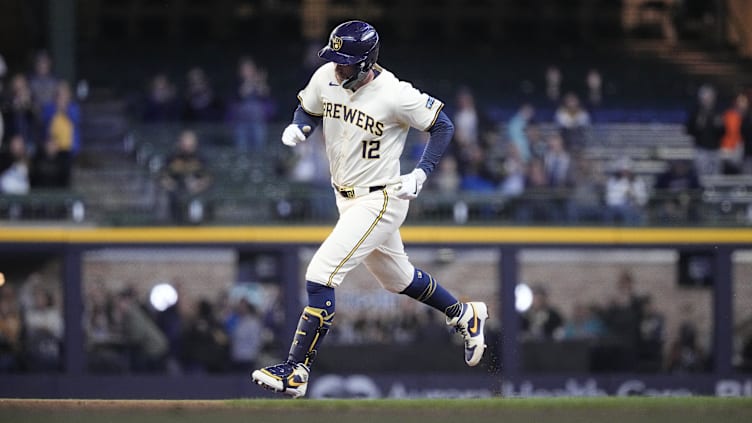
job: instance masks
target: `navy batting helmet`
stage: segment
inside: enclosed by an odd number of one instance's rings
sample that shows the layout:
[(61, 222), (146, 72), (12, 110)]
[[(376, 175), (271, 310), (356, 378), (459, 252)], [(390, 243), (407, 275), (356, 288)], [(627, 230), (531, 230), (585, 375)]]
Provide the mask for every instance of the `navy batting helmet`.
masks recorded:
[(379, 36), (375, 28), (366, 22), (354, 20), (340, 24), (331, 32), (328, 45), (321, 49), (318, 54), (322, 58), (340, 65), (354, 65), (358, 67), (356, 76), (343, 83), (344, 88), (349, 88), (357, 82), (362, 80), (378, 59), (379, 47)]

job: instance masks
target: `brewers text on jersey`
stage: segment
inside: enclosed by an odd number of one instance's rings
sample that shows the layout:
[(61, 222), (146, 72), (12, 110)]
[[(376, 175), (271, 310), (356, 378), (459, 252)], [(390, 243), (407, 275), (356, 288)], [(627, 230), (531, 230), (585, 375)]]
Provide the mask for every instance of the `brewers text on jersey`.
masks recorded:
[(343, 104), (333, 103), (324, 101), (323, 104), (323, 118), (340, 119), (354, 125), (376, 136), (383, 136), (384, 123), (376, 120), (362, 111)]

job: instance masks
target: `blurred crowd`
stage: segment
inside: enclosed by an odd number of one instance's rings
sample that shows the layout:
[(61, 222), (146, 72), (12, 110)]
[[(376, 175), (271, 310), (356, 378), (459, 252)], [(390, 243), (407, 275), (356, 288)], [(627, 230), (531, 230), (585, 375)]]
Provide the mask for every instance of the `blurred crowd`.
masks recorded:
[(25, 283), (19, 286), (8, 283), (0, 286), (0, 373), (24, 371), (59, 371), (61, 367), (64, 326), (62, 310), (59, 297), (59, 287), (45, 281), (43, 277), (36, 273), (31, 275)]
[[(161, 311), (148, 302), (148, 298), (131, 286), (111, 293), (97, 284), (86, 292), (83, 325), (88, 372), (100, 373), (156, 372), (181, 373), (244, 371), (254, 368), (257, 360), (270, 350), (277, 354), (273, 334), (278, 328), (281, 316), (275, 315), (273, 306), (263, 310), (246, 298), (233, 298), (225, 292), (215, 300), (179, 298), (176, 303)], [(31, 372), (62, 372), (64, 352), (64, 328), (59, 286), (50, 283), (35, 272), (22, 284), (6, 284), (0, 287), (0, 373)]]
[[(641, 225), (649, 221), (664, 224), (696, 222), (702, 218), (699, 211), (700, 196), (705, 176), (752, 174), (752, 115), (749, 110), (749, 93), (740, 90), (727, 107), (721, 107), (715, 88), (710, 85), (700, 86), (696, 103), (688, 106), (685, 133), (691, 138), (692, 156), (663, 160), (661, 171), (644, 174), (637, 165), (640, 158), (618, 153), (608, 160), (592, 157), (591, 148), (608, 148), (608, 141), (594, 136), (592, 114), (610, 100), (603, 77), (598, 69), (590, 69), (579, 84), (564, 84), (563, 70), (551, 65), (542, 78), (546, 99), (544, 104), (525, 103), (507, 120), (492, 119), (487, 111), (477, 105), (471, 87), (461, 87), (446, 107), (455, 125), (454, 140), (425, 189), (444, 196), (481, 194), (505, 200), (504, 213), (516, 223), (549, 222), (563, 224), (594, 223), (617, 225)], [(267, 130), (270, 114), (259, 110), (268, 110), (269, 98), (254, 94), (222, 113), (216, 113), (217, 100), (199, 102), (203, 109), (186, 101), (181, 109), (173, 96), (158, 95), (169, 84), (162, 75), (155, 78), (155, 87), (142, 110), (164, 110), (159, 113), (144, 113), (144, 122), (163, 121), (182, 123), (227, 121), (232, 129), (235, 146), (241, 154), (252, 150), (256, 160), (276, 160), (278, 176), (319, 189), (328, 187), (328, 167), (319, 133), (283, 157), (257, 154), (271, 151), (278, 142)], [(427, 134), (413, 132), (406, 147), (405, 165), (412, 165), (419, 159), (427, 140)], [(265, 74), (242, 59), (239, 65), (240, 93), (245, 85), (267, 87), (261, 83), (241, 82), (260, 78), (251, 75)], [(498, 213), (491, 205), (475, 205), (479, 215)], [(173, 199), (175, 185), (162, 185)], [(306, 207), (312, 211), (325, 208), (320, 204), (311, 204)], [(186, 189), (190, 197), (195, 199), (197, 190)], [(268, 88), (247, 91), (268, 94)], [(239, 116), (257, 115), (256, 121)], [(198, 87), (210, 87), (209, 82), (201, 82)], [(247, 134), (266, 134), (255, 139)], [(203, 170), (211, 158), (204, 157)], [(568, 90), (569, 85), (580, 87), (575, 90)], [(231, 112), (240, 108), (248, 113)], [(188, 210), (183, 200), (182, 210)], [(201, 98), (215, 98), (207, 94)]]
[[(253, 369), (260, 363), (282, 359), (286, 353), (284, 317), (276, 299), (271, 302), (231, 290), (219, 293), (214, 299), (186, 295), (183, 281), (175, 279), (171, 283), (177, 290), (177, 301), (162, 310), (147, 293), (127, 284), (115, 290), (106, 288), (99, 282), (85, 285), (83, 324), (86, 356), (86, 371), (93, 373), (156, 373), (179, 374), (245, 372)], [(0, 287), (0, 373), (39, 372), (62, 372), (64, 363), (64, 323), (60, 288), (39, 273), (32, 273), (22, 284), (8, 283)], [(390, 310), (378, 315), (358, 312), (351, 316), (344, 310), (327, 341), (329, 348), (353, 346), (446, 345), (447, 341), (461, 341), (444, 322), (444, 317), (427, 307), (417, 309), (407, 301), (401, 301), (398, 310)]]
[[(565, 342), (585, 342), (590, 348), (588, 368), (582, 370), (597, 371), (623, 371), (689, 373), (709, 371), (712, 367), (712, 351), (708, 351), (709, 339), (700, 339), (697, 322), (691, 319), (689, 310), (685, 310), (672, 339), (668, 339), (669, 330), (664, 313), (655, 306), (649, 294), (636, 292), (633, 274), (625, 269), (619, 274), (612, 294), (602, 301), (587, 302), (583, 300), (575, 302), (570, 312), (564, 313), (556, 305), (556, 299), (550, 298), (548, 291), (543, 286), (534, 286), (531, 306), (520, 314), (521, 326), (521, 339), (526, 343)], [(752, 357), (748, 351), (742, 353), (744, 362), (752, 363)], [(550, 361), (555, 362), (556, 351), (550, 350)], [(745, 342), (752, 343), (752, 337)]]
[[(437, 174), (429, 180), (429, 186), (440, 192), (463, 193), (494, 193), (509, 200), (513, 221), (524, 223), (534, 221), (566, 223), (597, 222), (609, 224), (639, 225), (647, 222), (649, 202), (655, 203), (655, 219), (660, 223), (696, 221), (700, 218), (697, 207), (703, 176), (752, 174), (752, 115), (749, 109), (749, 93), (738, 91), (729, 107), (722, 108), (717, 100), (716, 90), (710, 85), (703, 85), (698, 92), (698, 102), (688, 110), (685, 130), (692, 140), (694, 151), (692, 157), (665, 160), (665, 169), (658, 173), (643, 174), (635, 167), (637, 159), (623, 153), (607, 160), (589, 155), (589, 147), (608, 147), (607, 141), (594, 138), (592, 127), (591, 110), (597, 110), (603, 99), (602, 78), (597, 70), (591, 70), (585, 77), (586, 92), (580, 94), (573, 91), (561, 92), (561, 72), (554, 66), (545, 73), (550, 104), (556, 104), (552, 121), (536, 119), (536, 106), (524, 103), (509, 120), (499, 123), (484, 117), (484, 111), (477, 108), (470, 88), (460, 89), (454, 104), (453, 120), (457, 129), (448, 155), (440, 163)], [(423, 151), (419, 142), (413, 153), (413, 160)]]
[[(186, 297), (181, 280), (173, 280), (178, 293), (177, 302), (163, 309), (132, 285), (108, 291), (101, 283), (86, 284), (83, 320), (87, 371), (94, 373), (162, 373), (175, 374), (245, 372), (262, 362), (278, 359), (285, 353), (284, 318), (276, 301), (268, 303), (230, 292), (220, 292), (215, 299)], [(521, 348), (539, 345), (549, 370), (562, 360), (554, 345), (578, 343), (588, 347), (588, 364), (582, 371), (601, 372), (693, 373), (711, 371), (713, 364), (712, 341), (700, 331), (694, 312), (685, 306), (670, 327), (665, 313), (654, 304), (650, 294), (636, 291), (633, 273), (626, 269), (618, 275), (611, 293), (599, 300), (584, 298), (570, 303), (571, 309), (563, 312), (544, 284), (532, 285), (532, 301), (528, 309), (519, 312)], [(60, 287), (40, 273), (32, 273), (20, 284), (7, 283), (0, 287), (0, 373), (37, 372), (59, 372), (63, 370), (64, 346), (64, 326)], [(428, 349), (459, 340), (444, 323), (442, 316), (427, 308), (416, 308), (399, 299), (394, 309), (380, 313), (358, 311), (350, 314), (345, 306), (326, 343), (335, 355), (337, 347), (420, 345)], [(752, 331), (739, 329), (734, 364), (744, 371), (752, 370)], [(492, 354), (497, 354), (504, 330), (490, 323), (487, 334)], [(528, 370), (537, 370), (533, 364)]]
[(0, 170), (0, 193), (25, 195), (32, 189), (47, 189), (66, 188), (70, 186), (73, 159), (81, 147), (80, 138), (81, 110), (70, 84), (53, 73), (51, 60), (48, 52), (40, 51), (35, 55), (31, 70), (27, 72), (20, 71), (9, 74), (5, 85), (5, 69), (0, 69)]
[[(722, 99), (712, 84), (699, 87), (696, 102), (687, 106), (685, 133), (692, 139), (693, 156), (667, 160), (663, 172), (644, 175), (636, 166), (636, 159), (625, 154), (608, 160), (594, 159), (588, 149), (607, 146), (607, 141), (593, 135), (594, 114), (606, 105), (619, 107), (612, 95), (612, 82), (595, 67), (578, 76), (552, 64), (533, 82), (544, 96), (534, 102), (522, 104), (511, 116), (491, 118), (488, 109), (478, 106), (471, 86), (460, 87), (454, 99), (445, 99), (456, 130), (454, 139), (426, 189), (446, 195), (490, 195), (504, 201), (504, 215), (515, 222), (596, 223), (619, 225), (639, 225), (648, 222), (667, 224), (698, 221), (701, 217), (697, 207), (704, 177), (716, 175), (752, 175), (752, 115), (749, 109), (749, 92), (740, 89), (730, 100)], [(219, 141), (200, 127), (223, 127), (221, 144), (234, 145), (237, 154), (250, 160), (275, 161), (278, 176), (319, 189), (328, 187), (328, 168), (319, 134), (284, 157), (268, 155), (278, 143), (278, 134), (269, 133), (269, 124), (285, 117), (277, 114), (275, 98), (268, 82), (268, 72), (250, 57), (238, 58), (234, 80), (217, 83), (200, 65), (188, 69), (180, 82), (166, 72), (153, 75), (143, 93), (128, 97), (130, 115), (141, 125), (183, 128), (182, 134), (166, 131), (158, 143), (175, 145), (174, 151), (166, 156), (155, 183), (167, 196), (170, 220), (177, 223), (204, 221), (212, 206), (200, 200), (215, 182), (209, 170), (215, 159), (201, 153), (200, 144), (214, 144)], [(87, 148), (81, 145), (81, 113), (78, 101), (85, 100), (88, 89), (77, 85), (74, 96), (69, 83), (56, 77), (48, 53), (39, 52), (29, 72), (0, 73), (0, 79), (9, 81), (0, 92), (1, 123), (0, 128), (0, 194), (24, 194), (35, 188), (71, 188), (71, 170), (78, 152)], [(427, 137), (413, 132), (406, 150), (406, 165), (419, 159)], [(472, 212), (483, 216), (500, 212), (493, 206), (474, 204)], [(309, 204), (309, 210), (325, 210), (324, 204)]]
[(228, 125), (232, 130), (234, 145), (240, 153), (263, 150), (267, 145), (269, 136), (275, 138), (277, 134), (268, 134), (268, 124), (275, 116), (275, 104), (267, 79), (267, 71), (261, 67), (250, 57), (241, 57), (237, 64), (235, 85), (230, 92), (220, 93), (210, 77), (202, 67), (197, 66), (187, 70), (182, 90), (178, 91), (177, 84), (165, 72), (152, 76), (145, 94), (133, 100), (132, 113), (143, 122), (148, 124), (179, 123), (188, 127), (203, 124), (220, 123)]
[[(200, 298), (194, 301), (179, 295), (176, 303), (160, 311), (146, 301), (145, 295), (141, 295), (132, 287), (127, 287), (117, 292), (108, 292), (100, 286), (94, 286), (88, 295), (84, 320), (84, 327), (87, 338), (88, 365), (90, 371), (108, 373), (140, 372), (196, 373), (252, 370), (265, 349), (270, 348), (273, 342), (273, 329), (278, 323), (275, 316), (244, 298), (231, 298), (225, 292), (214, 300)], [(181, 295), (180, 284), (175, 285)]]

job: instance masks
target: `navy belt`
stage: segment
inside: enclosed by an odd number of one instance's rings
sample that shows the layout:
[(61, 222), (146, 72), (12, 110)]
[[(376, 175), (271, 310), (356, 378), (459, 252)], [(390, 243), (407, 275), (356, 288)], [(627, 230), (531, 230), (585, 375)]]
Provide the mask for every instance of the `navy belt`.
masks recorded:
[(387, 185), (376, 185), (378, 186), (362, 187), (343, 187), (335, 186), (335, 188), (339, 194), (346, 198), (355, 198), (370, 193), (384, 189)]

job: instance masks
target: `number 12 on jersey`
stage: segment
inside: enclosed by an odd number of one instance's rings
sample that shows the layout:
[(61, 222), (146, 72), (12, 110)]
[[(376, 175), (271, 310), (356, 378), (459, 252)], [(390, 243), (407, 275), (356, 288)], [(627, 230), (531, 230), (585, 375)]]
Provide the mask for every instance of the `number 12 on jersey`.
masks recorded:
[(380, 140), (362, 140), (362, 158), (367, 159), (380, 159), (380, 154), (379, 150), (380, 148)]

